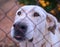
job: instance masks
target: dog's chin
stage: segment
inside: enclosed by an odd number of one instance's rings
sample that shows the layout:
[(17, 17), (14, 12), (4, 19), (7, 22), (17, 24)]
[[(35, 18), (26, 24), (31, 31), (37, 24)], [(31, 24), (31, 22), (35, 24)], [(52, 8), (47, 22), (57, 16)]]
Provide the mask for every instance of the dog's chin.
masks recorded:
[(23, 38), (16, 37), (12, 37), (16, 40), (14, 41), (21, 42), (26, 41), (27, 40), (29, 41), (33, 38), (22, 37)]
[(34, 41), (33, 40), (33, 38), (29, 39), (22, 38), (18, 38), (14, 37), (14, 39), (18, 42), (22, 42), (28, 40), (30, 42)]

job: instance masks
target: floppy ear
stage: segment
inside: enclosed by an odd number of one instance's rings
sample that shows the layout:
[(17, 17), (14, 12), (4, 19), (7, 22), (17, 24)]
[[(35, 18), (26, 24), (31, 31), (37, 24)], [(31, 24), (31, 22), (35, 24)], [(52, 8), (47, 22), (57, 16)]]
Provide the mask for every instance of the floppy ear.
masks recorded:
[(47, 27), (48, 31), (51, 31), (54, 35), (55, 33), (57, 23), (57, 19), (52, 15), (48, 13), (47, 14), (46, 20), (47, 22)]
[(60, 34), (60, 23), (58, 23), (58, 30)]

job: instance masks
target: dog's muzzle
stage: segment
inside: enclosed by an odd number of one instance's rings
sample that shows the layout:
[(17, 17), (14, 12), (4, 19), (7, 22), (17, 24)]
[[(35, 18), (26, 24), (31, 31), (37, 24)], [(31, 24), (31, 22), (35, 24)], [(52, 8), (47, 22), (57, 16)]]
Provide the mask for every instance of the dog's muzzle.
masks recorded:
[(19, 41), (25, 40), (26, 36), (25, 38), (25, 34), (27, 30), (27, 25), (24, 23), (19, 23), (21, 22), (17, 23), (16, 23), (13, 25), (14, 29), (14, 38)]

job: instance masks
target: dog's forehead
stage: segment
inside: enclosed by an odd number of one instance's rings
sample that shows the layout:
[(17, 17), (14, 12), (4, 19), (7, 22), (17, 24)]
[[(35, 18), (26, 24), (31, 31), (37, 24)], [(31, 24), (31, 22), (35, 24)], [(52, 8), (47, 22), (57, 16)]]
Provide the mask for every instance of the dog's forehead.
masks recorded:
[(28, 6), (24, 6), (19, 9), (18, 9), (17, 13), (19, 11), (23, 11), (27, 12), (31, 11), (31, 13), (34, 9), (35, 10), (39, 12), (40, 11), (41, 13), (41, 11), (45, 13), (44, 9), (38, 6), (34, 5), (26, 5)]
[(28, 12), (35, 8), (35, 6), (25, 6), (20, 9), (22, 9), (26, 12)]
[(18, 11), (20, 11), (24, 10), (26, 12), (27, 10), (27, 12), (36, 7), (37, 6), (32, 6), (28, 5), (30, 6), (25, 6), (21, 7)]

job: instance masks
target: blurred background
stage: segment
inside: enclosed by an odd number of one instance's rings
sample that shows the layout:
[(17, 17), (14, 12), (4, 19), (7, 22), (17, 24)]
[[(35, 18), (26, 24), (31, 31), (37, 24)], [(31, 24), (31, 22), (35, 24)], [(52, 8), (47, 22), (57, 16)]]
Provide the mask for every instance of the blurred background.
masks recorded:
[(60, 0), (0, 0), (0, 47), (19, 47), (19, 44), (15, 42), (15, 41), (11, 39), (10, 32), (11, 27), (13, 23), (16, 11), (22, 6), (27, 5), (38, 5), (45, 9), (45, 10), (55, 16), (58, 20), (60, 23)]

